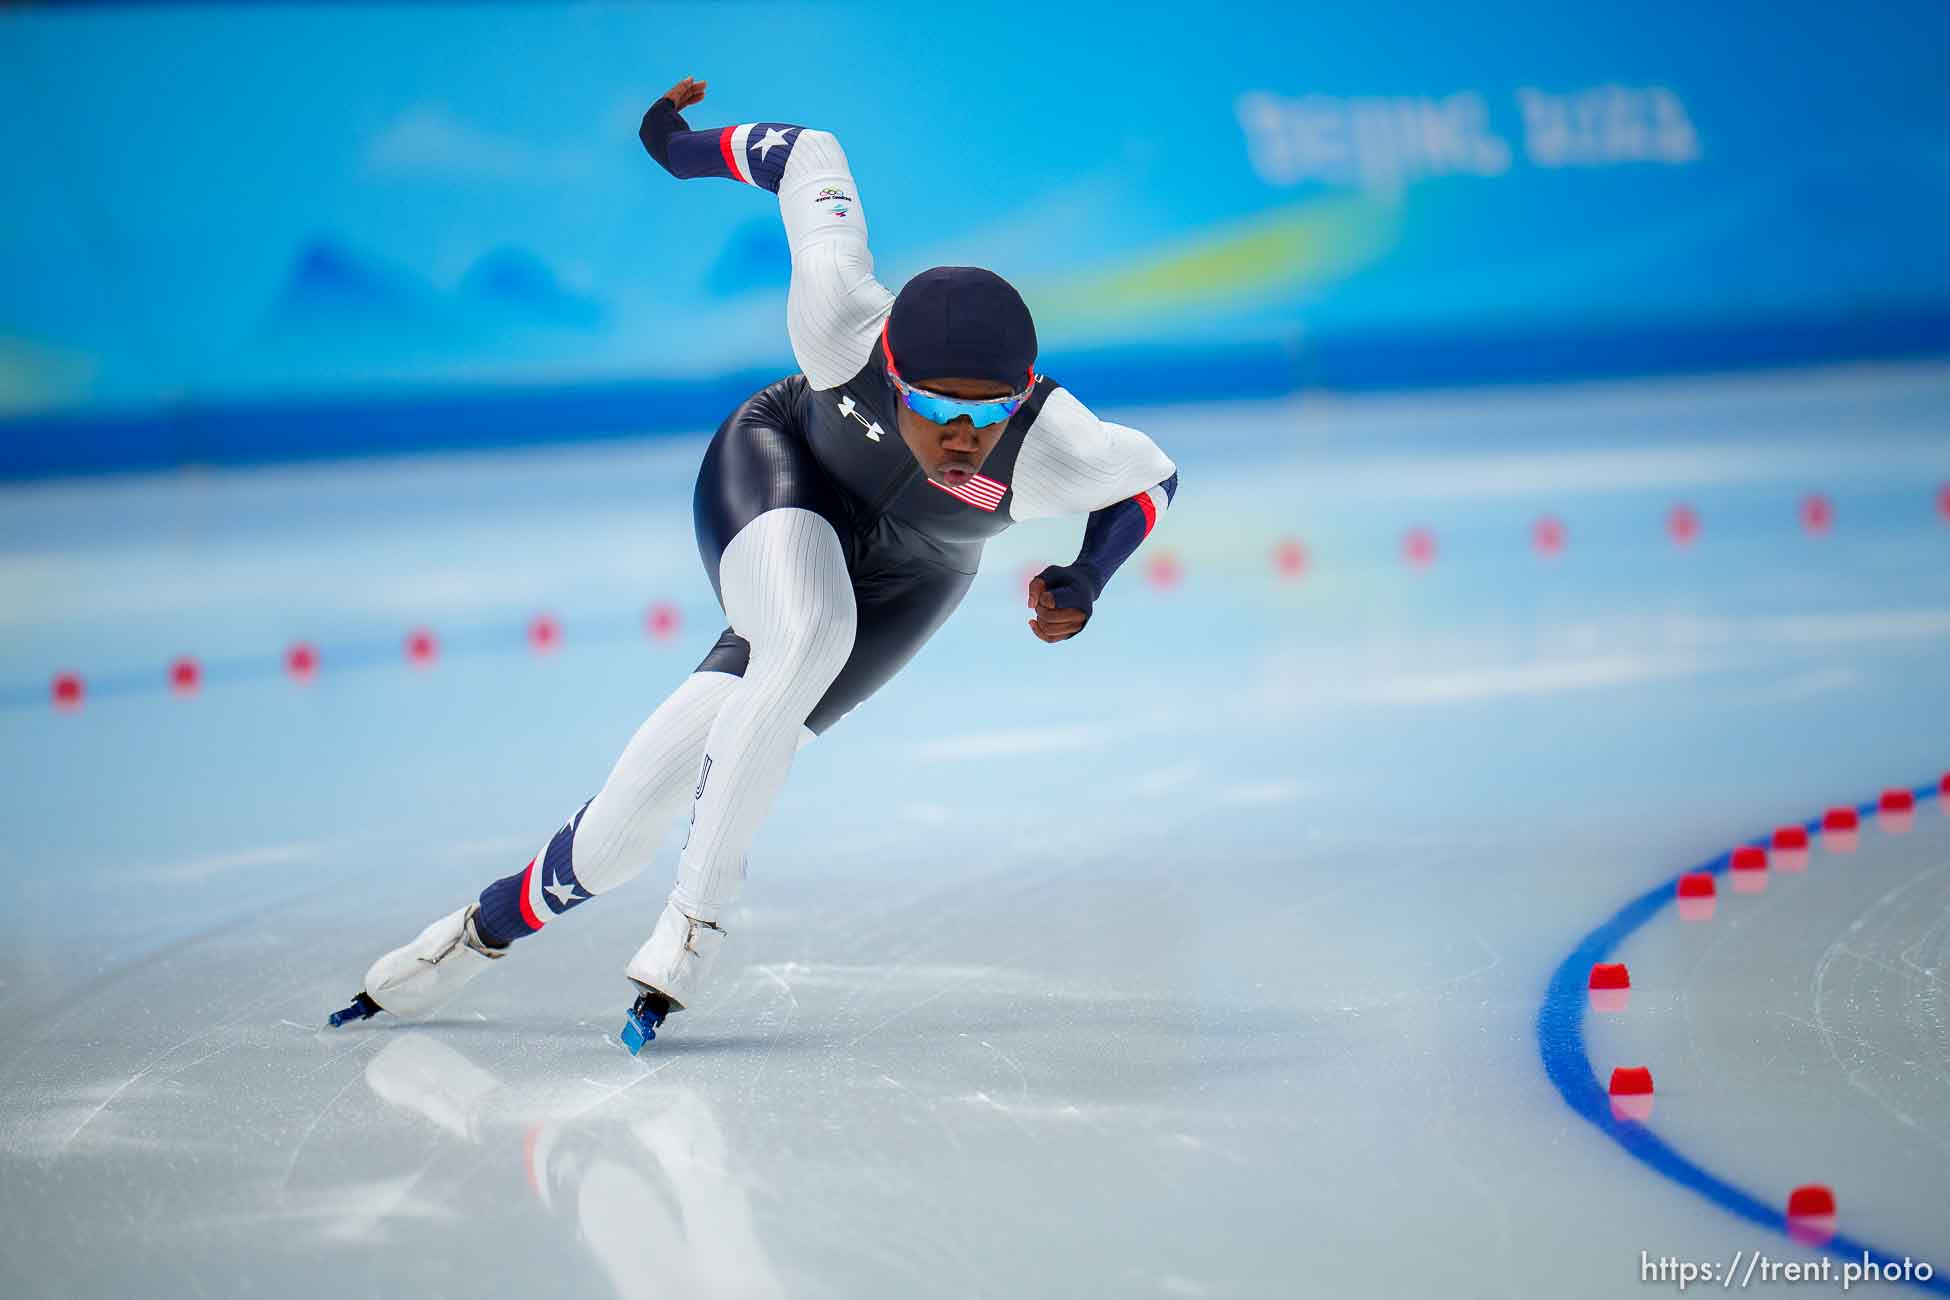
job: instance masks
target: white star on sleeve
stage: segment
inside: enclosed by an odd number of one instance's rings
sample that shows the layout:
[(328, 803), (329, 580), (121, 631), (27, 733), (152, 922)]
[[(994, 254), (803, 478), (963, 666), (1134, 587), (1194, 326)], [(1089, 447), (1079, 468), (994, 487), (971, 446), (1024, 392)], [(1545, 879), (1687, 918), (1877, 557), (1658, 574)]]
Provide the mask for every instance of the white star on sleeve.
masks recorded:
[(787, 136), (774, 127), (770, 127), (759, 141), (749, 147), (758, 152), (762, 162), (766, 158), (770, 148), (776, 146), (782, 146), (788, 144)]
[(574, 885), (565, 882), (557, 881), (544, 886), (545, 891), (549, 893), (556, 901), (559, 906), (567, 907), (571, 902), (579, 900)]

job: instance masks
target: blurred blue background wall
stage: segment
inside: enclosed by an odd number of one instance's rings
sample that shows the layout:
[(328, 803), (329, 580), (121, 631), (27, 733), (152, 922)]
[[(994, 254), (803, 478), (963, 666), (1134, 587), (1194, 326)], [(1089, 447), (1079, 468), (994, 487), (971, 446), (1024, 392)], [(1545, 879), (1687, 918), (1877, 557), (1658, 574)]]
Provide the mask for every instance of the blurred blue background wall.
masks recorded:
[(1945, 5), (1591, 4), (1547, 8), (1503, 3), (973, 6), (918, 24), (905, 7), (761, 5), (24, 9), (0, 14), (0, 449), (4, 477), (707, 429), (748, 389), (792, 367), (782, 322), (787, 260), (771, 196), (725, 182), (673, 182), (642, 153), (635, 129), (650, 100), (683, 74), (712, 83), (693, 125), (784, 119), (833, 129), (850, 152), (887, 284), (944, 261), (989, 264), (1018, 283), (1038, 315), (1046, 369), (1102, 404), (1295, 390), (1544, 379), (1950, 352), (1950, 83), (1941, 70), (1950, 17)]

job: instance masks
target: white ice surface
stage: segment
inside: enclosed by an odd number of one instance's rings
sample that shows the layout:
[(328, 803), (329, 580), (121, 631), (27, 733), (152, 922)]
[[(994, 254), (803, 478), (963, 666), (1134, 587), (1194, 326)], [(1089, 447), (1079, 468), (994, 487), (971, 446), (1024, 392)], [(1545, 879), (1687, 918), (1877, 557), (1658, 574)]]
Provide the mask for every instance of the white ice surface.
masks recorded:
[[(1024, 525), (996, 543), (968, 604), (910, 671), (807, 751), (759, 844), (710, 1006), (678, 1016), (640, 1061), (613, 1041), (629, 996), (620, 969), (657, 914), (671, 862), (526, 940), (435, 1023), (320, 1030), (372, 958), (530, 856), (719, 629), (687, 525), (698, 441), (36, 485), (0, 489), (0, 811), (10, 905), (0, 913), (0, 1295), (1464, 1296), (1641, 1295), (1640, 1252), (1722, 1262), (1739, 1249), (1815, 1257), (1646, 1167), (1565, 1105), (1543, 1071), (1535, 1022), (1553, 969), (1630, 898), (1740, 839), (1950, 768), (1950, 528), (1934, 501), (1950, 474), (1950, 371), (1907, 367), (1711, 381), (1123, 412), (1181, 463), (1182, 496), (1150, 545), (1183, 561), (1183, 583), (1153, 590), (1134, 559), (1075, 643), (1046, 647), (1021, 626), (1019, 574), (1072, 554), (1076, 524)], [(1860, 849), (1721, 900), (1710, 924), (1659, 916), (1621, 946), (1636, 983), (1630, 1010), (1586, 1026), (1592, 1067), (1647, 1063), (1660, 1084), (1651, 1128), (1713, 1173), (1773, 1204), (1800, 1181), (1834, 1185), (1844, 1231), (1950, 1269), (1950, 819), (1930, 800), (1906, 837), (1866, 827)], [(260, 669), (300, 636), (324, 647), (324, 672), (306, 689)], [(421, 623), (442, 633), (442, 662), (421, 672), (398, 663), (399, 636)], [(212, 678), (193, 700), (161, 689), (174, 654), (204, 655)], [(71, 666), (92, 682), (79, 714), (47, 707), (48, 675)], [(537, 659), (520, 629), (542, 607), (562, 617), (563, 649)], [(671, 646), (641, 636), (644, 605), (677, 601), (685, 629)], [(1279, 582), (1267, 554), (1289, 532), (1308, 544), (1308, 576)], [(1812, 489), (1835, 501), (1834, 532), (1804, 536), (1795, 506)], [(1401, 532), (1434, 529), (1440, 558), (1421, 573), (1399, 562)], [(1690, 549), (1665, 539), (1664, 511), (1684, 498), (1705, 525)], [(1562, 556), (1532, 554), (1528, 527), (1546, 511), (1569, 526)]]

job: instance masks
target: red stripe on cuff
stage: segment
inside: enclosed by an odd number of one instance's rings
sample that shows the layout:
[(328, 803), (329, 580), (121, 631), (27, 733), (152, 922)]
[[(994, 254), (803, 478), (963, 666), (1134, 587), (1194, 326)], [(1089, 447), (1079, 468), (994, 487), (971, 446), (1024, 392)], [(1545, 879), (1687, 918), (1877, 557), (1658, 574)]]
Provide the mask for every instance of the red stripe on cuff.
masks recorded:
[(733, 148), (733, 137), (736, 127), (727, 125), (721, 132), (719, 143), (722, 157), (730, 173), (732, 179), (743, 182), (744, 178), (737, 163)]
[(529, 900), (529, 888), (537, 860), (532, 858), (522, 876), (519, 894), (519, 904), (522, 918), (532, 931), (542, 929), (544, 922), (535, 913)]
[(1155, 525), (1157, 512), (1148, 491), (1131, 498), (1139, 507), (1144, 517), (1145, 523), (1144, 535), (1148, 537)]

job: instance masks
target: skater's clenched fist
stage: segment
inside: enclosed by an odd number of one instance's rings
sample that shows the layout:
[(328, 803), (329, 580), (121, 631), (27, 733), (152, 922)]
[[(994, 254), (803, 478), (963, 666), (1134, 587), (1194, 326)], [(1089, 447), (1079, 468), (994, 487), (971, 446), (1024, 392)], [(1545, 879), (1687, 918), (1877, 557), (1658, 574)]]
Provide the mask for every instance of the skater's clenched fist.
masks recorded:
[(1051, 643), (1068, 639), (1081, 630), (1090, 618), (1095, 594), (1082, 576), (1073, 572), (1074, 566), (1050, 566), (1030, 582), (1028, 605), (1036, 615), (1029, 622), (1029, 627), (1039, 639)]

